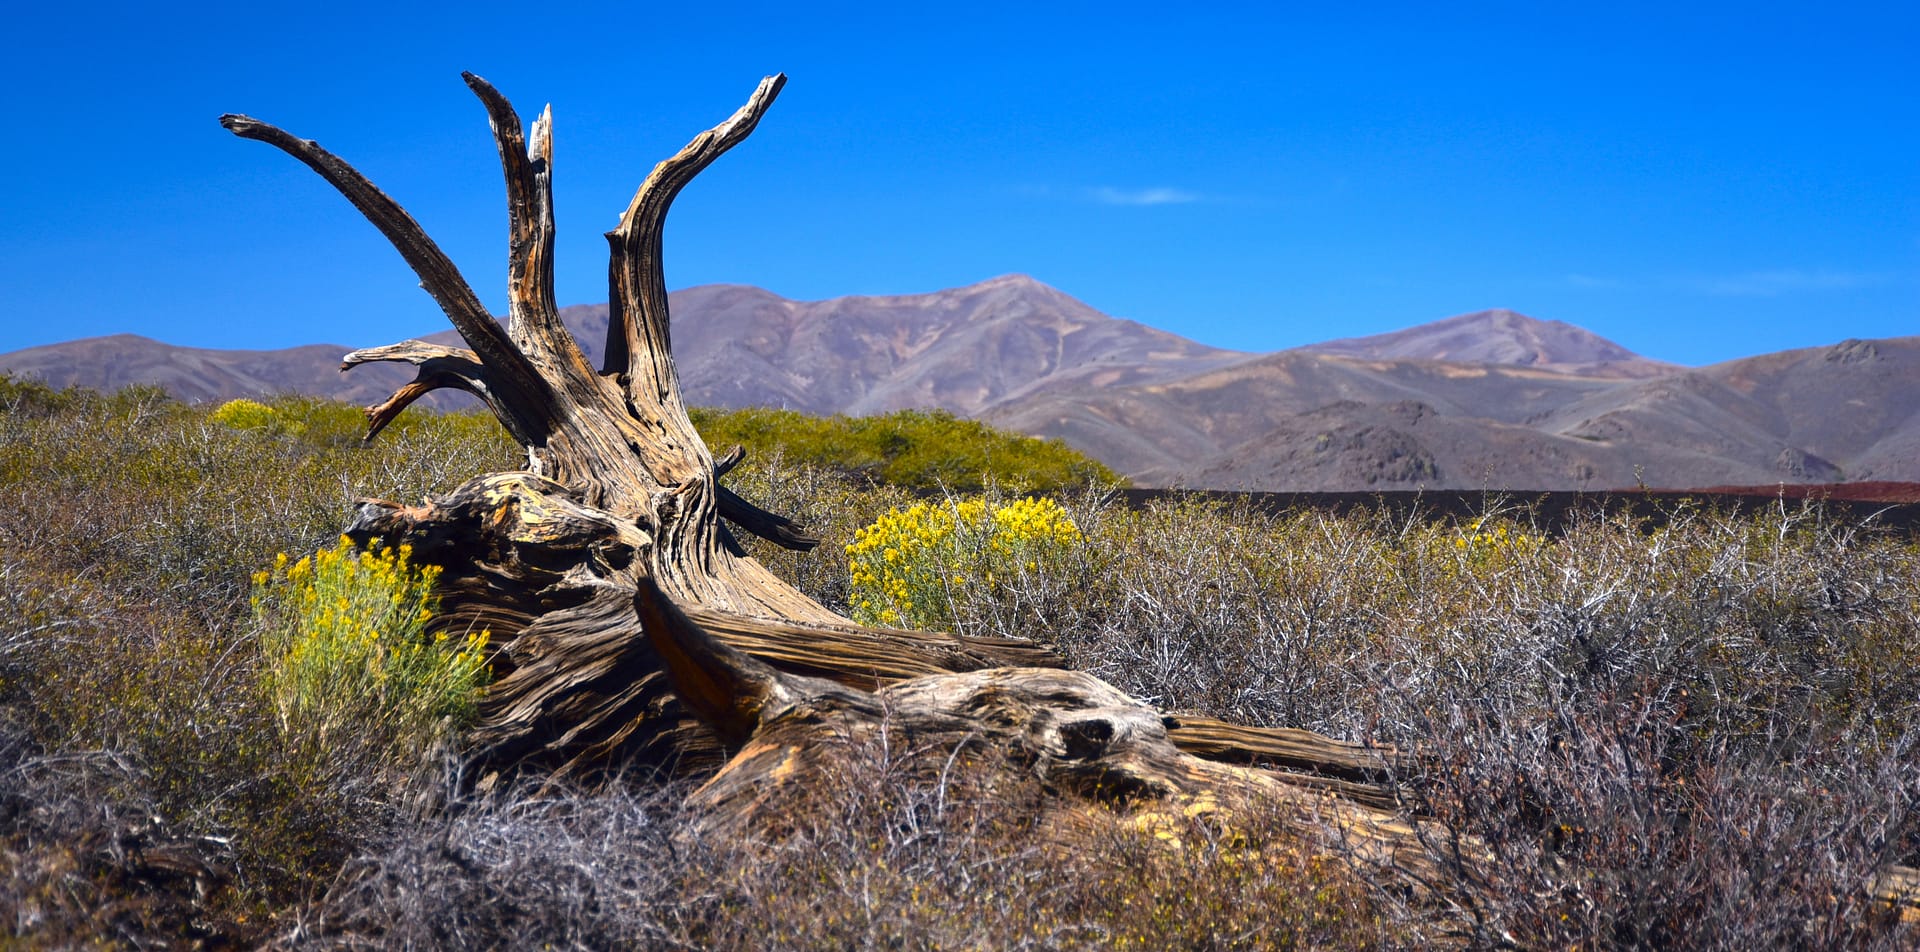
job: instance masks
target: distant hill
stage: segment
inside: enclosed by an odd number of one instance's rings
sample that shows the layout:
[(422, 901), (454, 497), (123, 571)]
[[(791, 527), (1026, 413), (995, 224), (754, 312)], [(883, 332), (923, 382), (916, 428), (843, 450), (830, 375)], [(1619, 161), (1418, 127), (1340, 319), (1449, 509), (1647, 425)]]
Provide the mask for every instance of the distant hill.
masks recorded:
[[(688, 401), (699, 405), (780, 407), (815, 413), (872, 414), (910, 408), (937, 408), (972, 416), (1038, 386), (1101, 368), (1124, 367), (1138, 379), (1172, 379), (1244, 356), (1210, 347), (1130, 321), (1111, 318), (1027, 276), (1012, 275), (960, 288), (919, 295), (845, 297), (815, 302), (791, 301), (755, 287), (724, 285), (695, 287), (671, 295), (673, 347)], [(567, 308), (562, 318), (597, 350), (606, 330), (606, 308)]]
[(1675, 365), (1648, 359), (1581, 328), (1559, 321), (1541, 321), (1510, 310), (1492, 309), (1440, 320), (1399, 331), (1370, 336), (1329, 341), (1299, 348), (1306, 351), (1381, 360), (1425, 360), (1517, 366), (1602, 378), (1645, 378), (1665, 375), (1682, 369)]
[(157, 386), (186, 401), (225, 400), (240, 396), (282, 392), (316, 394), (363, 404), (375, 403), (412, 378), (412, 368), (396, 366), (368, 367), (346, 376), (338, 372), (341, 356), (352, 348), (325, 344), (262, 351), (184, 348), (130, 333), (71, 341), (0, 354), (0, 372), (36, 379), (56, 388), (75, 386), (110, 391), (137, 384)]
[(1745, 457), (1764, 464), (1770, 476), (1789, 482), (1864, 480), (1912, 481), (1920, 471), (1920, 336), (1873, 341), (1848, 340), (1829, 347), (1799, 349), (1747, 358), (1628, 385), (1568, 404), (1538, 422), (1539, 428), (1615, 447), (1662, 446), (1719, 458)]
[[(1391, 332), (1260, 355), (1221, 350), (1105, 314), (1031, 278), (1015, 275), (930, 294), (793, 301), (750, 286), (713, 285), (672, 293), (674, 351), (688, 399), (698, 405), (779, 407), (820, 414), (936, 408), (1065, 441), (1145, 485), (1292, 491), (1428, 489), (1596, 489), (1920, 479), (1920, 338), (1850, 342), (1690, 369), (1650, 360), (1578, 327), (1496, 309)], [(408, 368), (369, 365), (344, 376), (335, 371), (345, 347), (311, 346), (278, 351), (192, 350), (124, 334), (0, 354), (0, 371), (97, 388), (154, 383), (190, 400), (294, 390), (371, 404), (409, 377)], [(607, 324), (606, 305), (566, 307), (562, 317), (597, 363)], [(450, 330), (428, 338), (457, 344)]]
[(1597, 489), (1917, 479), (1920, 464), (1920, 338), (1905, 338), (1771, 354), (1646, 380), (1616, 380), (1489, 364), (1362, 360), (1296, 351), (1262, 357), (1166, 386), (1053, 396), (992, 415), (993, 421), (1022, 431), (1061, 437), (1147, 485), (1298, 491), (1377, 489)]

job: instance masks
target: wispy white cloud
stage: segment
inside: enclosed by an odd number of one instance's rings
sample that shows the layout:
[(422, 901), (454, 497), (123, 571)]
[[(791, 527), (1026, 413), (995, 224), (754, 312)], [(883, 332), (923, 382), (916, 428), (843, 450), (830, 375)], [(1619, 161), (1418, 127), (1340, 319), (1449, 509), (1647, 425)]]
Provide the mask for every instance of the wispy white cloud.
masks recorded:
[(1565, 283), (1571, 287), (1583, 289), (1609, 289), (1622, 287), (1623, 282), (1617, 279), (1578, 273), (1570, 273), (1565, 276)]
[(1038, 200), (1081, 202), (1126, 207), (1141, 207), (1222, 201), (1221, 197), (1170, 186), (1155, 186), (1136, 188), (1125, 188), (1109, 186), (1077, 187), (1027, 183), (1001, 187), (1000, 192), (1006, 195)]
[(1121, 206), (1150, 206), (1193, 203), (1202, 200), (1202, 196), (1197, 193), (1182, 189), (1163, 186), (1129, 189), (1102, 186), (1088, 189), (1086, 193), (1090, 199), (1101, 204)]
[(1683, 285), (1698, 292), (1716, 296), (1743, 297), (1768, 297), (1801, 292), (1849, 290), (1886, 284), (1893, 277), (1889, 274), (1881, 273), (1818, 270), (1781, 269), (1714, 276), (1698, 276), (1683, 280)]

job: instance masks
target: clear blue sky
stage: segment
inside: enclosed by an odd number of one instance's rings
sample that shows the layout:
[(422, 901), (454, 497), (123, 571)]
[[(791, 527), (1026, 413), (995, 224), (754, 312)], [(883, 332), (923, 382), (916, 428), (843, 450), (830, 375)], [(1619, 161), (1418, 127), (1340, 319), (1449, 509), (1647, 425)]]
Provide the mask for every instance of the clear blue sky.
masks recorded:
[(605, 231), (654, 163), (739, 106), (763, 74), (787, 71), (790, 85), (758, 132), (682, 194), (666, 234), (669, 286), (745, 282), (794, 298), (928, 291), (1024, 271), (1102, 309), (1219, 346), (1262, 350), (1388, 330), (1491, 306), (1577, 323), (1653, 357), (1696, 364), (1845, 338), (1920, 335), (1920, 4), (1589, 4), (1251, 5), (1180, 14), (1174, 5), (700, 5), (696, 12), (649, 13), (650, 4), (469, 4), (426, 12), (403, 3), (253, 4), (39, 4), (10, 11), (0, 77), (15, 129), (0, 156), (0, 350), (121, 331), (197, 346), (378, 345), (447, 326), (384, 240), (312, 173), (272, 148), (225, 134), (215, 117), (241, 111), (315, 139), (359, 166), (422, 221), (496, 309), (504, 305), (504, 198), (483, 111), (457, 77), (466, 68), (493, 80), (529, 116), (554, 104), (561, 302), (604, 301)]

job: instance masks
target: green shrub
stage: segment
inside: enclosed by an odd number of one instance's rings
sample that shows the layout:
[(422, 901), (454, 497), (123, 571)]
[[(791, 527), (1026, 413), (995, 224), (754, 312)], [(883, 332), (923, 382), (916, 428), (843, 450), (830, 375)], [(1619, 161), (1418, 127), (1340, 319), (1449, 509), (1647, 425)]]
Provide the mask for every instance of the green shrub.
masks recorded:
[(845, 549), (850, 561), (851, 607), (855, 619), (864, 623), (935, 629), (954, 627), (953, 602), (957, 591), (976, 584), (991, 587), (1011, 579), (1051, 571), (1083, 537), (1064, 509), (1053, 500), (1028, 497), (1006, 505), (993, 505), (982, 499), (918, 504), (904, 510), (894, 509), (857, 535)]
[(74, 389), (56, 390), (37, 380), (12, 376), (6, 373), (0, 373), (0, 408), (6, 415), (19, 417), (40, 416), (66, 409), (79, 400), (83, 392)]
[(473, 717), (475, 692), (486, 678), (487, 631), (474, 632), (455, 642), (444, 632), (428, 635), (427, 624), (438, 607), (432, 590), (440, 569), (412, 566), (410, 546), (362, 551), (343, 536), (338, 545), (292, 563), (282, 553), (273, 569), (256, 574), (253, 604), (261, 628), (268, 686), (290, 731), (311, 731), (320, 737), (377, 723), (396, 737), (430, 736), (442, 722), (464, 723)]
[(975, 492), (994, 485), (1015, 492), (1054, 493), (1094, 483), (1111, 486), (1122, 481), (1110, 469), (1056, 439), (1039, 439), (1000, 431), (980, 421), (962, 419), (943, 411), (909, 410), (871, 417), (813, 416), (795, 411), (760, 408), (727, 411), (695, 408), (689, 414), (709, 446), (719, 452), (736, 443), (749, 450), (749, 460), (779, 455), (790, 462), (864, 476), (878, 483), (915, 489)]

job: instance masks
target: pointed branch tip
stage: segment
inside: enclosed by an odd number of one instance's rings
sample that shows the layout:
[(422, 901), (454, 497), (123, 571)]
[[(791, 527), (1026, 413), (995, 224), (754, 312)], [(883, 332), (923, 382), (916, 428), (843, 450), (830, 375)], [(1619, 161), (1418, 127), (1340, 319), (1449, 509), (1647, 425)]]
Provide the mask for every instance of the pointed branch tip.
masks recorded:
[(218, 120), (221, 126), (230, 132), (243, 137), (253, 138), (255, 131), (262, 128), (266, 125), (258, 120), (243, 114), (229, 114), (221, 114)]

